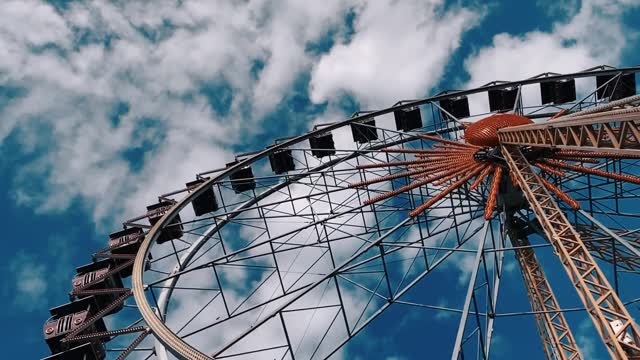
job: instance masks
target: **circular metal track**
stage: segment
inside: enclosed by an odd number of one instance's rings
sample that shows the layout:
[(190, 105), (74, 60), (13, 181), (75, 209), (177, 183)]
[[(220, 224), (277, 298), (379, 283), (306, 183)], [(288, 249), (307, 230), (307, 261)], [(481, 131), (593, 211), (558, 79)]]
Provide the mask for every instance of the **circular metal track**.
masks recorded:
[[(96, 315), (100, 320), (132, 294), (138, 310), (145, 325), (96, 335), (79, 331), (78, 340), (143, 331), (117, 359), (123, 359), (151, 333), (156, 340), (150, 355), (163, 360), (171, 355), (179, 359), (208, 360), (244, 356), (257, 359), (277, 351), (280, 358), (314, 358), (331, 356), (393, 304), (397, 304), (462, 314), (451, 358), (458, 358), (475, 338), (477, 356), (489, 358), (494, 319), (504, 316), (535, 316), (539, 329), (546, 327), (542, 314), (565, 311), (540, 303), (529, 293), (532, 311), (502, 315), (495, 310), (505, 252), (515, 252), (526, 285), (536, 282), (536, 288), (551, 290), (540, 273), (531, 272), (536, 260), (532, 248), (551, 247), (552, 243), (529, 243), (528, 235), (545, 233), (528, 203), (535, 195), (520, 192), (525, 180), (538, 176), (565, 212), (572, 214), (571, 223), (595, 257), (613, 264), (617, 293), (618, 269), (634, 272), (640, 271), (640, 244), (636, 244), (629, 220), (634, 195), (640, 197), (640, 188), (623, 188), (622, 184), (635, 181), (638, 170), (630, 174), (622, 171), (639, 165), (628, 155), (622, 160), (602, 150), (602, 161), (583, 172), (577, 165), (562, 165), (567, 161), (586, 161), (584, 152), (568, 149), (563, 153), (523, 145), (521, 159), (497, 145), (469, 148), (460, 140), (464, 126), (443, 103), (485, 93), (517, 90), (513, 109), (505, 109), (534, 119), (551, 117), (561, 108), (587, 107), (566, 117), (577, 124), (599, 116), (598, 112), (638, 101), (630, 98), (605, 105), (586, 99), (557, 106), (547, 104), (524, 108), (520, 99), (523, 86), (598, 76), (615, 76), (640, 72), (640, 67), (617, 69), (602, 67), (565, 75), (547, 74), (515, 82), (495, 82), (470, 90), (448, 92), (421, 100), (402, 101), (387, 109), (359, 113), (341, 122), (320, 125), (304, 135), (280, 140), (267, 149), (238, 156), (239, 160), (223, 169), (198, 174), (199, 184), (161, 196), (159, 205), (166, 206), (142, 240), (132, 264), (131, 292), (120, 292), (120, 302)], [(255, 320), (243, 323), (244, 328), (220, 332), (214, 353), (184, 339), (219, 323), (182, 332), (216, 297), (193, 314), (181, 328), (169, 321), (174, 292), (191, 290), (177, 283), (198, 271), (213, 270), (220, 295), (223, 287), (215, 268), (232, 262), (257, 267), (250, 259), (268, 255), (280, 289), (252, 304), (251, 312), (261, 309)], [(405, 300), (408, 292), (449, 257), (471, 255), (474, 264), (462, 310)], [(314, 274), (312, 265), (292, 284), (284, 284), (290, 269), (278, 264), (282, 252), (315, 248), (322, 253), (307, 261), (327, 262)], [(249, 229), (251, 221), (264, 221), (265, 239), (226, 251), (221, 235), (243, 221)], [(215, 188), (224, 210), (179, 221), (185, 208)], [(283, 344), (266, 341), (255, 350), (245, 344), (243, 351), (234, 350), (244, 339), (275, 322), (281, 324)], [(324, 334), (314, 333), (319, 342), (306, 350), (305, 336), (318, 311), (338, 308)], [(306, 147), (307, 141), (317, 141), (327, 134), (350, 134), (358, 145), (348, 148)], [(350, 318), (348, 301), (343, 299), (348, 290), (341, 282), (371, 296), (357, 318)], [(306, 222), (291, 229), (269, 236), (270, 224), (298, 217)], [(286, 318), (288, 313), (314, 310), (304, 329), (292, 325)], [(275, 175), (233, 178), (253, 166), (258, 169), (269, 162)], [(210, 248), (204, 247), (218, 237), (224, 254), (198, 265)], [(425, 163), (434, 162), (443, 175), (440, 181), (424, 180)], [(516, 161), (529, 161), (538, 167), (536, 176), (514, 171)], [(346, 329), (325, 350), (323, 342), (336, 322)], [(365, 274), (369, 270), (382, 274), (377, 283), (349, 279), (352, 274)], [(415, 125), (410, 117), (420, 113), (429, 106), (432, 112), (427, 124)], [(304, 154), (304, 168), (291, 171), (294, 159), (291, 150)], [(632, 323), (626, 331), (632, 342), (610, 351), (634, 352)], [(171, 234), (178, 224), (192, 238), (191, 243)], [(591, 216), (608, 217), (621, 227), (612, 230)], [(273, 204), (289, 201), (294, 210), (279, 214)], [(472, 320), (470, 308), (483, 305), (490, 310)], [(342, 252), (331, 247), (350, 241), (359, 245)], [(312, 188), (305, 196), (291, 191), (299, 183)], [(635, 108), (609, 111), (614, 115), (635, 116)], [(332, 204), (331, 195), (349, 193), (350, 198)], [(309, 243), (300, 235), (315, 230), (316, 243)], [(375, 124), (374, 118), (388, 120), (393, 116), (396, 126)], [(324, 303), (325, 290), (336, 294), (334, 303)], [(252, 292), (234, 309), (242, 315), (244, 301), (251, 303)], [(235, 193), (230, 205), (220, 189), (223, 183), (228, 194)], [(547, 355), (555, 353), (550, 339), (543, 348)], [(150, 216), (146, 215), (124, 223), (127, 228)], [(175, 259), (167, 268), (158, 269), (154, 264)], [(320, 197), (326, 196), (329, 204), (315, 205)], [(231, 325), (236, 318), (227, 308), (227, 319)], [(297, 211), (295, 203), (308, 202), (308, 206)], [(356, 227), (348, 216), (361, 216)], [(402, 166), (405, 172), (392, 172), (389, 168)], [(149, 271), (163, 274), (155, 279), (149, 278)], [(616, 211), (608, 211), (609, 202), (615, 201)], [(174, 250), (162, 250), (163, 243), (170, 243)], [(309, 298), (319, 299), (315, 305), (306, 306)], [(340, 235), (331, 240), (328, 227)], [(131, 265), (124, 260), (117, 262), (122, 269)], [(474, 120), (491, 113), (470, 114)], [(553, 330), (547, 329), (540, 335), (552, 337)], [(150, 260), (152, 252), (160, 251), (158, 259)], [(314, 210), (324, 206), (330, 209), (319, 214)], [(262, 188), (256, 191), (255, 179), (260, 179)], [(317, 190), (316, 183), (322, 182), (325, 189)], [(468, 328), (474, 322), (478, 335)], [(420, 253), (424, 254), (424, 265), (419, 264)], [(606, 192), (597, 197), (590, 190)], [(589, 211), (571, 210), (578, 205)], [(178, 250), (173, 239), (183, 242)], [(272, 247), (259, 253), (259, 246)], [(611, 171), (613, 178), (601, 181)], [(517, 226), (527, 230), (520, 232), (512, 230)], [(437, 159), (447, 150), (451, 155)], [(486, 127), (478, 130), (485, 138)], [(313, 155), (324, 159), (306, 160)], [(411, 258), (401, 258), (411, 250)], [(557, 326), (568, 330), (566, 322)], [(267, 282), (267, 276), (254, 291)], [(256, 212), (255, 220), (246, 215)], [(228, 301), (221, 295), (225, 309)], [(496, 128), (489, 135), (496, 138)], [(481, 287), (485, 293), (475, 293)]]

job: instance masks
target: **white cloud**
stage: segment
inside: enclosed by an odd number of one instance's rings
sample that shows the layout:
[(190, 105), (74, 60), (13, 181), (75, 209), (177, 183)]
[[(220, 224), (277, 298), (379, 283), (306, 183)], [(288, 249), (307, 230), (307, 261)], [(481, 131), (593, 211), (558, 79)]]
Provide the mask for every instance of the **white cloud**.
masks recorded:
[(568, 21), (555, 23), (551, 32), (531, 31), (519, 37), (504, 33), (494, 36), (492, 45), (481, 49), (466, 60), (466, 69), (472, 77), (469, 85), (481, 85), (492, 80), (517, 79), (535, 75), (544, 72), (556, 72), (563, 73), (579, 71), (591, 66), (606, 64), (614, 65), (618, 63), (631, 31), (625, 28), (620, 18), (627, 7), (638, 6), (637, 2), (625, 1), (605, 2), (598, 0), (587, 0)]
[(586, 358), (593, 359), (597, 358), (597, 350), (595, 345), (600, 341), (594, 331), (593, 326), (593, 322), (590, 318), (586, 317), (578, 324), (576, 335), (576, 341), (582, 354)]
[(14, 302), (15, 306), (24, 311), (32, 311), (37, 309), (46, 305), (46, 299), (45, 295), (48, 288), (46, 268), (44, 264), (37, 261), (31, 256), (25, 253), (18, 253), (9, 265), (9, 271), (13, 279), (15, 287), (15, 291)]
[(552, 2), (541, 0), (536, 0), (536, 5), (539, 7), (544, 9), (548, 15), (553, 16), (573, 16), (579, 10), (580, 6), (580, 0), (560, 0)]
[[(35, 151), (36, 159), (17, 171), (15, 185), (16, 201), (46, 211), (65, 210), (73, 200), (81, 200), (93, 213), (94, 221), (101, 222), (118, 212), (121, 217), (133, 215), (161, 193), (175, 188), (199, 171), (220, 166), (232, 158), (227, 148), (247, 141), (242, 132), (260, 131), (256, 124), (282, 101), (297, 76), (311, 65), (311, 58), (305, 52), (306, 44), (316, 40), (341, 22), (350, 2), (338, 0), (302, 6), (297, 2), (251, 1), (245, 4), (196, 0), (144, 3), (74, 2), (64, 9), (55, 9), (45, 1), (9, 1), (2, 7), (11, 14), (0, 21), (0, 49), (11, 55), (0, 58), (0, 85), (26, 89), (25, 95), (12, 100), (1, 110), (0, 141), (12, 134), (30, 134), (17, 137), (24, 152)], [(199, 92), (204, 84), (228, 84), (233, 95), (228, 115), (219, 116)], [(121, 102), (127, 103), (130, 109), (115, 123), (111, 119), (115, 106)], [(124, 153), (133, 150), (142, 153), (143, 164), (131, 164)], [(254, 80), (252, 71), (255, 62), (263, 62), (264, 68)], [(140, 132), (154, 132), (155, 138), (142, 140)], [(154, 129), (148, 129), (148, 119), (154, 119)], [(253, 109), (247, 119), (246, 105)], [(151, 34), (152, 41), (143, 34)]]
[(333, 100), (345, 93), (352, 95), (366, 106), (387, 106), (400, 99), (409, 99), (426, 94), (439, 80), (451, 55), (458, 47), (463, 34), (478, 23), (482, 12), (455, 7), (444, 10), (442, 0), (420, 1), (401, 1), (385, 0), (366, 3), (359, 7), (354, 25), (355, 34), (349, 42), (337, 44), (314, 67), (310, 86), (312, 101), (319, 102)]
[(21, 250), (11, 257), (6, 266), (1, 268), (6, 284), (11, 287), (13, 296), (13, 305), (18, 309), (26, 312), (46, 310), (47, 306), (64, 302), (64, 298), (55, 300), (51, 295), (61, 296), (67, 291), (74, 273), (74, 268), (69, 264), (77, 249), (70, 242), (70, 236), (75, 235), (75, 230), (71, 229), (62, 236), (57, 234), (41, 239), (40, 248), (46, 252), (46, 258), (41, 254), (29, 251)]
[(563, 46), (562, 37), (552, 34), (535, 31), (528, 33), (521, 37), (514, 36), (504, 33), (495, 36), (491, 47), (483, 48), (474, 56), (467, 60), (466, 67), (472, 78), (470, 82), (472, 86), (482, 85), (493, 80), (502, 80), (519, 79), (549, 71), (562, 72), (571, 72), (584, 69), (598, 62), (602, 62), (607, 54), (602, 54), (600, 59), (593, 58), (589, 53), (589, 49), (584, 46)]
[[(629, 38), (633, 36), (632, 30), (625, 28), (620, 17), (628, 7), (640, 5), (633, 1), (617, 1), (585, 0), (576, 12), (570, 5), (566, 11), (570, 16), (567, 21), (554, 23), (552, 32), (532, 31), (519, 36), (503, 33), (495, 35), (491, 45), (480, 50), (466, 59), (465, 67), (471, 78), (465, 87), (474, 87), (496, 80), (517, 80), (537, 75), (546, 72), (569, 73), (579, 71), (602, 64), (617, 65)], [(540, 104), (539, 88), (531, 86), (523, 90), (523, 100), (525, 104)], [(469, 101), (473, 113), (489, 111), (485, 100), (481, 102)], [(577, 84), (579, 92), (585, 86), (582, 82)], [(589, 83), (589, 88), (593, 89), (593, 84)]]
[[(364, 103), (383, 103), (427, 93), (442, 73), (446, 61), (458, 45), (462, 33), (476, 23), (480, 16), (460, 7), (442, 8), (442, 1), (412, 2), (339, 0), (302, 4), (296, 1), (211, 2), (199, 0), (150, 2), (72, 2), (68, 7), (55, 9), (43, 0), (8, 1), (4, 6), (12, 15), (0, 22), (0, 49), (12, 55), (0, 58), (0, 85), (25, 89), (25, 93), (0, 109), (0, 141), (14, 133), (24, 152), (32, 152), (34, 160), (16, 171), (14, 191), (18, 203), (45, 211), (64, 211), (71, 203), (80, 199), (98, 223), (111, 222), (112, 214), (135, 215), (158, 194), (175, 188), (199, 171), (220, 166), (231, 159), (230, 146), (244, 143), (248, 134), (260, 132), (261, 122), (292, 90), (293, 82), (306, 72), (312, 72), (312, 98), (323, 102), (341, 91), (351, 92)], [(336, 44), (324, 58), (306, 51), (307, 47), (331, 33), (345, 34), (345, 16), (356, 6), (355, 35), (349, 44)], [(199, 91), (207, 84), (228, 86), (232, 95), (228, 111), (218, 114)], [(112, 115), (118, 103), (128, 103), (128, 111), (114, 122)], [(140, 152), (142, 164), (131, 164), (125, 153)], [(150, 118), (156, 121), (151, 130), (147, 123)], [(139, 133), (153, 133), (150, 139)], [(263, 66), (256, 74), (256, 64)], [(363, 63), (361, 53), (368, 59)]]
[[(20, 43), (25, 43), (31, 46), (39, 46), (53, 42), (68, 41), (70, 33), (63, 19), (56, 15), (55, 10), (50, 6), (42, 2), (31, 0), (23, 1), (19, 0), (17, 1), (9, 1), (3, 3), (3, 19), (0, 28), (2, 28), (3, 32), (7, 31), (14, 41)], [(9, 28), (13, 30), (8, 32)]]

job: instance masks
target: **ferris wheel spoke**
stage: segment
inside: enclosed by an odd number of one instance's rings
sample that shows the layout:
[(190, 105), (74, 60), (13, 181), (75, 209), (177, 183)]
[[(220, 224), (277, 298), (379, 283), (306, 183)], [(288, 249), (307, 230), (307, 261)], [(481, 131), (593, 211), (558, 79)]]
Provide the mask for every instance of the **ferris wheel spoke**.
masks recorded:
[[(213, 260), (207, 262), (190, 268), (189, 267), (179, 272), (163, 278), (155, 280), (147, 285), (152, 285), (160, 283), (169, 279), (184, 275), (190, 272), (206, 268), (214, 264), (222, 264), (234, 261), (240, 261), (250, 259), (259, 256), (265, 255), (265, 253), (254, 255), (244, 259), (240, 258), (236, 259), (239, 255), (255, 249), (261, 246), (267, 245), (275, 240), (282, 239), (288, 237), (292, 238), (297, 234), (304, 230), (311, 228), (312, 226), (321, 224), (322, 220), (307, 224), (303, 227), (272, 237), (268, 239), (257, 242), (257, 238), (253, 240), (246, 246), (242, 248), (219, 256)], [(336, 214), (331, 217), (337, 217), (343, 214)]]
[(281, 301), (289, 296), (294, 295), (302, 291), (311, 286), (311, 284), (292, 290), (290, 293), (277, 295), (270, 298), (269, 300), (262, 303), (249, 306), (241, 310), (236, 308), (236, 311), (230, 311), (224, 319), (218, 319), (214, 322), (202, 326), (187, 333), (183, 333), (182, 337), (186, 339), (207, 330), (243, 316), (264, 308), (268, 305)]
[[(409, 264), (406, 269), (402, 277), (395, 288), (391, 293), (389, 297), (392, 298), (396, 298), (401, 290), (402, 286), (417, 266), (415, 268), (416, 262), (422, 257), (419, 255), (423, 255), (424, 263), (424, 267), (428, 269), (428, 263), (424, 248), (419, 247), (414, 249), (414, 253)], [(394, 244), (389, 244), (388, 248), (392, 250), (390, 252), (397, 248)], [(385, 249), (385, 244), (384, 241), (381, 245), (381, 249)], [(420, 244), (423, 244), (424, 239), (420, 238)], [(354, 326), (358, 324), (356, 323)]]
[[(247, 260), (245, 259), (239, 258), (235, 260), (228, 260), (235, 254), (228, 254), (226, 259), (228, 259), (224, 262), (228, 263), (232, 263), (233, 261), (240, 262), (244, 260)], [(338, 238), (337, 240), (339, 240)]]
[[(257, 323), (255, 327), (247, 330), (239, 335), (233, 340), (225, 345), (219, 350), (218, 350), (214, 356), (220, 355), (232, 347), (238, 342), (264, 324), (270, 319), (275, 316), (283, 310), (289, 307), (296, 302), (296, 300), (300, 299), (314, 289), (320, 284), (326, 281), (331, 281), (330, 279), (340, 270), (337, 268), (330, 273), (326, 275), (323, 279), (316, 282), (281, 305)], [(408, 219), (401, 223), (378, 240), (381, 241), (386, 237), (392, 234), (400, 225), (408, 222)], [(360, 253), (365, 252), (373, 247), (373, 245), (369, 245), (366, 249), (361, 250)], [(336, 292), (341, 300), (340, 294), (339, 285), (336, 285)], [(355, 254), (350, 259), (345, 262), (345, 265), (351, 259), (357, 258), (359, 254)], [(286, 321), (282, 320), (282, 326), (286, 329)], [(344, 312), (344, 306), (343, 308), (343, 315), (345, 322), (346, 318)], [(346, 324), (348, 330), (348, 324)]]
[[(382, 255), (380, 254), (373, 254), (373, 255), (344, 268), (341, 272), (344, 274), (357, 273), (359, 269), (366, 269), (377, 265), (368, 265), (377, 259), (381, 259)], [(444, 254), (456, 253), (454, 252), (461, 251), (465, 252), (461, 246), (478, 233), (482, 229), (479, 227), (472, 231), (468, 237), (461, 239), (458, 245), (454, 248), (450, 249), (446, 249), (440, 246), (436, 247), (431, 247), (428, 249), (444, 250)], [(386, 244), (390, 250), (386, 251), (387, 255), (391, 254), (409, 246), (414, 245), (420, 248), (425, 248), (419, 245), (417, 245), (424, 239), (417, 239), (410, 243), (404, 243), (400, 244), (396, 243), (390, 243), (380, 242), (381, 247)], [(439, 263), (443, 258), (437, 258), (438, 253), (435, 253), (431, 263)], [(406, 291), (406, 287), (402, 289), (398, 289), (395, 293), (398, 294)], [(430, 268), (430, 264), (425, 264), (426, 269)], [(434, 233), (433, 236), (439, 235), (441, 233)], [(446, 237), (443, 237), (442, 242), (446, 241)], [(442, 256), (448, 256), (447, 254)]]
[[(487, 233), (489, 228), (489, 222), (486, 221), (483, 228), (483, 232), (478, 243), (477, 249), (469, 280), (467, 292), (459, 325), (451, 360), (456, 360), (460, 358), (464, 359), (463, 350), (463, 340), (465, 340), (465, 332), (467, 325), (467, 318), (468, 318), (472, 303), (477, 307), (475, 299), (476, 282), (480, 266), (483, 259), (483, 251), (487, 237)], [(474, 333), (479, 328), (480, 323), (474, 330)], [(482, 351), (483, 359), (486, 354)], [(480, 348), (484, 348), (484, 344), (481, 344)]]
[(446, 251), (443, 256), (432, 262), (431, 266), (425, 269), (419, 274), (408, 284), (403, 288), (397, 292), (393, 298), (387, 299), (383, 305), (369, 316), (358, 326), (351, 331), (350, 335), (335, 345), (332, 349), (328, 351), (326, 357), (329, 357), (334, 354), (350, 341), (354, 337), (362, 331), (373, 321), (388, 309), (392, 305), (399, 302), (406, 294), (426, 276), (437, 269), (451, 255), (462, 248), (470, 238), (464, 240), (453, 249)]
[(606, 205), (607, 204), (594, 203), (593, 205), (598, 211), (599, 209), (602, 215), (603, 215), (616, 225), (621, 227), (625, 226), (621, 224), (617, 218), (616, 214), (616, 210)]
[(199, 310), (184, 323), (176, 332), (176, 334), (179, 334), (188, 326), (204, 311), (212, 304), (222, 293), (218, 288), (216, 295), (215, 293), (208, 302)]
[[(632, 183), (619, 180), (599, 178), (599, 176), (586, 175), (584, 180), (578, 181), (572, 180), (582, 185), (582, 187), (566, 186), (566, 192), (579, 192), (601, 190), (611, 194), (617, 194), (617, 191), (621, 191), (621, 195), (627, 192), (639, 191), (640, 187), (636, 186)], [(562, 180), (561, 184), (565, 182)], [(634, 186), (631, 188), (628, 186)]]
[[(640, 270), (640, 249), (639, 244), (626, 240), (615, 232), (583, 210), (579, 210), (580, 214), (590, 223), (598, 228), (606, 237), (605, 241), (588, 244), (598, 250), (597, 243), (606, 251), (598, 251), (599, 256), (607, 261), (633, 271)], [(615, 243), (619, 244), (619, 246), (615, 247)]]
[[(614, 265), (614, 278), (617, 271), (627, 271), (635, 273), (640, 269), (640, 259), (633, 253), (640, 248), (640, 243), (638, 243), (638, 237), (634, 236), (640, 229), (620, 231), (612, 230), (619, 237), (632, 236), (625, 240), (627, 244), (636, 250), (631, 251), (625, 250), (626, 246), (614, 246), (615, 239), (597, 227), (582, 214), (579, 220), (583, 220), (583, 222), (575, 222), (574, 225), (583, 238), (583, 242), (593, 256)], [(543, 234), (542, 230), (538, 228), (536, 224), (531, 224), (541, 236)], [(622, 269), (616, 271), (617, 267)]]
[(306, 199), (309, 197), (314, 197), (314, 201), (316, 201), (315, 197), (319, 197), (327, 195), (333, 193), (343, 191), (343, 189), (335, 189), (331, 190), (327, 190), (319, 193), (312, 194), (309, 196), (304, 196), (292, 197), (289, 199), (277, 200), (269, 202), (261, 201), (259, 205), (252, 206), (241, 209), (236, 209), (223, 212), (217, 212), (213, 218), (220, 220), (225, 220), (225, 219), (234, 217), (239, 214), (248, 211), (256, 211), (262, 208), (267, 208), (271, 206), (275, 206), (290, 202), (293, 202)]
[(178, 250), (175, 252), (170, 252), (166, 254), (159, 256), (149, 260), (149, 264), (152, 265), (156, 263), (161, 262), (173, 257), (177, 254), (179, 255), (180, 254), (188, 250), (186, 249), (188, 248), (185, 248)]
[[(380, 258), (380, 254), (372, 254), (371, 256), (356, 263), (352, 265), (346, 267), (345, 271), (353, 271), (360, 266), (371, 262)], [(394, 246), (389, 246), (393, 248), (390, 252), (400, 251), (402, 249), (407, 247), (406, 243), (399, 244), (394, 242)], [(436, 236), (441, 234), (450, 230), (449, 228), (438, 231), (432, 232), (430, 236)], [(414, 244), (425, 240), (421, 238), (413, 242), (408, 245)], [(360, 246), (362, 248), (366, 243)], [(384, 244), (384, 241), (379, 243)], [(404, 224), (401, 228), (406, 226)], [(394, 229), (392, 228), (386, 231)], [(436, 248), (440, 250), (440, 247)]]

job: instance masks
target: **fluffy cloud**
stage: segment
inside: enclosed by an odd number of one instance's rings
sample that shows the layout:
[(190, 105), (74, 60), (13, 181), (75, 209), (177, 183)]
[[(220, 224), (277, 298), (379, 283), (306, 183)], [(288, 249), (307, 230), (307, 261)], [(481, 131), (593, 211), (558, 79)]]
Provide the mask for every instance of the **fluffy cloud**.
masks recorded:
[(46, 259), (43, 255), (27, 252), (22, 250), (12, 256), (5, 266), (0, 268), (3, 278), (7, 280), (6, 285), (11, 288), (13, 299), (13, 305), (18, 309), (25, 312), (42, 311), (52, 305), (52, 301), (55, 297), (64, 295), (74, 273), (74, 269), (70, 264), (72, 258), (75, 254), (75, 248), (70, 244), (69, 235), (75, 235), (72, 229), (69, 234), (65, 232), (64, 236), (57, 234), (41, 239), (41, 248), (46, 251)]
[(46, 269), (44, 264), (38, 262), (32, 257), (24, 253), (19, 253), (9, 265), (9, 272), (15, 280), (15, 296), (14, 301), (16, 306), (23, 311), (32, 311), (46, 305), (45, 295), (47, 291), (48, 287), (46, 279)]
[[(220, 166), (233, 156), (226, 150), (247, 140), (239, 134), (256, 129), (263, 116), (273, 110), (291, 90), (292, 83), (312, 62), (304, 47), (339, 24), (349, 5), (348, 1), (338, 0), (303, 6), (294, 1), (252, 1), (248, 3), (192, 1), (164, 1), (149, 3), (72, 2), (63, 8), (55, 8), (43, 1), (8, 1), (3, 7), (7, 15), (0, 24), (0, 50), (11, 55), (0, 58), (0, 86), (19, 89), (20, 96), (11, 99), (1, 108), (0, 141), (13, 134), (18, 141), (21, 152), (30, 154), (34, 160), (17, 171), (15, 185), (16, 200), (44, 211), (65, 210), (72, 201), (79, 199), (93, 212), (94, 220), (99, 222), (116, 213), (132, 215), (158, 194), (176, 187), (199, 171)], [(228, 109), (213, 108), (210, 102), (219, 100), (228, 96)], [(207, 98), (203, 89), (220, 90)], [(261, 71), (255, 71), (256, 64), (261, 64)]]
[[(11, 55), (0, 58), (0, 86), (15, 89), (17, 94), (0, 107), (0, 142), (12, 135), (30, 160), (15, 173), (15, 201), (42, 211), (63, 211), (77, 199), (91, 211), (96, 222), (110, 221), (114, 213), (121, 217), (133, 215), (160, 193), (177, 187), (199, 170), (218, 167), (233, 157), (228, 148), (245, 144), (250, 135), (262, 131), (261, 122), (291, 93), (294, 82), (302, 75), (312, 72), (310, 87), (313, 100), (324, 101), (343, 91), (351, 93), (364, 103), (382, 103), (426, 93), (438, 79), (449, 56), (458, 45), (462, 33), (478, 20), (478, 14), (456, 7), (445, 10), (441, 1), (412, 2), (339, 0), (303, 4), (293, 1), (208, 2), (203, 0), (143, 2), (73, 2), (57, 8), (41, 0), (15, 1), (2, 4), (6, 15), (0, 25), (0, 51)], [(355, 12), (354, 37), (347, 43), (340, 41), (324, 57), (309, 49), (332, 34), (341, 39), (349, 30), (345, 20), (350, 12)]]
[[(551, 32), (533, 31), (519, 36), (503, 33), (495, 35), (491, 46), (481, 49), (465, 60), (465, 67), (471, 78), (466, 86), (470, 87), (482, 85), (494, 80), (515, 80), (529, 77), (546, 72), (569, 73), (579, 71), (602, 64), (616, 65), (620, 62), (623, 51), (632, 34), (632, 30), (626, 28), (621, 18), (625, 10), (632, 6), (638, 6), (637, 2), (625, 1), (584, 0), (579, 8), (572, 7), (573, 2), (563, 2), (561, 8), (570, 17), (565, 21), (555, 23)], [(532, 88), (522, 93), (525, 105), (529, 102), (539, 104), (540, 100), (538, 90)], [(484, 104), (485, 108), (481, 108), (474, 102), (476, 112), (488, 110), (488, 105)], [(578, 88), (586, 88), (583, 84), (577, 83)], [(589, 89), (594, 86), (589, 82)]]
[(476, 25), (481, 17), (480, 13), (467, 9), (453, 7), (445, 11), (441, 0), (421, 1), (402, 1), (385, 0), (368, 2), (357, 9), (353, 38), (337, 45), (314, 66), (310, 87), (312, 101), (319, 102), (336, 99), (346, 93), (352, 95), (364, 105), (379, 107), (387, 106), (400, 99), (410, 99), (426, 94), (439, 80), (449, 58), (459, 45), (461, 38), (465, 31)]

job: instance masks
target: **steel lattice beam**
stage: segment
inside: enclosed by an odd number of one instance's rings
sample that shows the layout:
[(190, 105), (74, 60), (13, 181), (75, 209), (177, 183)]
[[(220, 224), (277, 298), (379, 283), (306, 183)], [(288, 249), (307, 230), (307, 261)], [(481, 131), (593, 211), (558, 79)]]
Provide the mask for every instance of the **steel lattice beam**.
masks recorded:
[[(465, 302), (458, 329), (453, 352), (450, 360), (464, 359), (462, 350), (462, 346), (465, 336), (465, 332), (466, 324), (471, 307), (478, 273), (482, 259), (484, 245), (487, 237), (487, 232), (489, 228), (489, 221), (485, 221), (480, 241), (478, 241), (478, 246), (476, 251), (473, 269), (469, 281)], [(484, 353), (482, 358), (486, 358)]]
[(570, 150), (589, 151), (599, 150), (614, 154), (640, 154), (640, 107), (635, 107), (620, 110), (616, 110), (593, 114), (549, 121), (542, 124), (523, 125), (500, 129), (498, 133), (501, 144), (555, 148)]
[(576, 342), (549, 283), (544, 273), (526, 236), (519, 235), (515, 226), (509, 226), (508, 231), (510, 240), (515, 248), (515, 255), (520, 267), (527, 292), (531, 305), (532, 311), (536, 313), (535, 318), (547, 359), (570, 360), (583, 359)]
[(518, 147), (502, 145), (502, 152), (510, 170), (514, 173), (526, 198), (541, 224), (544, 231), (554, 248), (594, 323), (612, 358), (619, 359), (631, 359), (635, 355), (639, 354), (640, 331), (634, 321), (591, 255), (578, 234), (552, 197), (544, 187), (538, 175), (534, 172)]
[(595, 258), (596, 257), (613, 264), (615, 262), (619, 268), (629, 271), (640, 271), (640, 257), (630, 251), (622, 245), (617, 246), (612, 246), (612, 241), (617, 241), (616, 237), (620, 238), (616, 233), (614, 237), (596, 227), (580, 226), (578, 229), (585, 242), (585, 244)]

